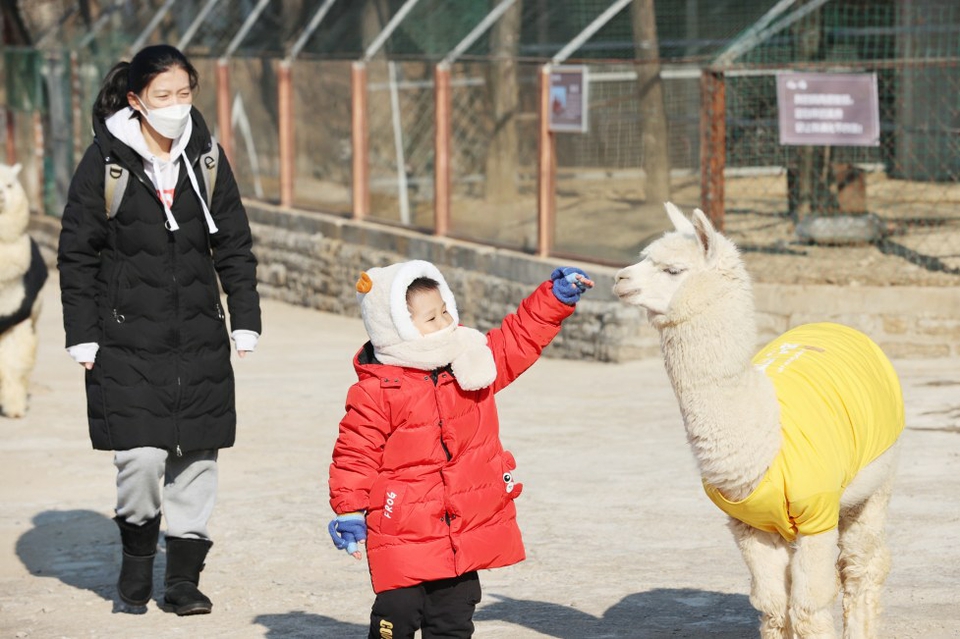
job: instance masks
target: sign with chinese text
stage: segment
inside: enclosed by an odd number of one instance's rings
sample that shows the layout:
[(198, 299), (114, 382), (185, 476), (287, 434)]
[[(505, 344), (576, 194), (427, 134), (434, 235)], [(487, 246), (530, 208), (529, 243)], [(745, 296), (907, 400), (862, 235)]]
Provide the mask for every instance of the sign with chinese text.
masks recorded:
[(780, 145), (879, 146), (880, 124), (876, 74), (822, 73), (782, 73), (777, 75), (777, 92), (779, 115)]

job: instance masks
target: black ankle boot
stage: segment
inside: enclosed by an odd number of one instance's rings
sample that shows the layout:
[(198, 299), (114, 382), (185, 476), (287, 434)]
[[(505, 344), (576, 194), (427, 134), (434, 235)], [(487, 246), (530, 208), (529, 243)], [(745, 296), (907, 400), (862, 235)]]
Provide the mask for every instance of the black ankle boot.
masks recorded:
[(140, 525), (133, 525), (118, 516), (114, 518), (120, 530), (123, 551), (121, 568), (117, 586), (119, 595), (122, 601), (131, 605), (141, 606), (148, 603), (152, 592), (153, 578), (153, 568), (156, 552), (161, 518), (159, 514), (155, 518)]
[(174, 612), (178, 615), (208, 614), (212, 611), (212, 601), (198, 589), (199, 575), (203, 568), (206, 555), (212, 544), (210, 540), (166, 537), (167, 559), (165, 582), (166, 590), (164, 597), (165, 610)]

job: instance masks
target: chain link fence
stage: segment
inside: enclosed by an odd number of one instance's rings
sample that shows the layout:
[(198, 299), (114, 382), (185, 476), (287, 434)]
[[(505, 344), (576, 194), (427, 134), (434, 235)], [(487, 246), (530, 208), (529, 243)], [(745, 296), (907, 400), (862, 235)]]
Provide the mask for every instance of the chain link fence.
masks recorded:
[[(626, 7), (583, 43), (568, 62), (587, 68), (588, 124), (585, 133), (556, 133), (553, 253), (618, 265), (632, 261), (641, 247), (664, 230), (667, 221), (649, 183), (655, 147), (641, 104), (650, 65), (655, 65), (665, 115), (669, 197), (685, 208), (718, 206), (724, 228), (748, 253), (789, 255), (813, 263), (821, 257), (798, 232), (805, 218), (868, 221), (879, 234), (870, 249), (937, 274), (960, 274), (960, 185), (960, 49), (960, 5), (942, 0), (865, 2), (828, 0), (788, 3), (749, 0), (732, 8), (697, 0), (656, 5), (659, 60), (641, 60), (633, 6)], [(223, 94), (229, 104), (232, 164), (244, 196), (274, 202), (282, 198), (278, 74), (293, 45), (325, 7), (322, 1), (119, 0), (85, 23), (75, 11), (40, 28), (43, 49), (3, 47), (6, 154), (26, 165), (22, 177), (48, 214), (59, 214), (73, 167), (90, 139), (90, 109), (104, 73), (136, 45), (164, 41), (183, 46), (200, 73), (201, 87), (194, 103), (219, 136)], [(451, 64), (450, 236), (530, 252), (537, 250), (541, 68), (613, 3), (609, 0), (518, 0), (515, 16), (507, 13)], [(498, 2), (421, 0), (366, 62), (369, 219), (430, 233), (435, 224), (436, 114), (435, 65), (476, 27)], [(406, 4), (398, 0), (337, 0), (288, 63), (292, 82), (294, 206), (348, 216), (354, 211), (352, 67)], [(877, 73), (881, 132), (877, 147), (794, 147), (779, 144), (776, 74), (795, 70)], [(513, 19), (514, 40), (495, 30)], [(217, 86), (219, 77), (228, 77), (228, 91)]]

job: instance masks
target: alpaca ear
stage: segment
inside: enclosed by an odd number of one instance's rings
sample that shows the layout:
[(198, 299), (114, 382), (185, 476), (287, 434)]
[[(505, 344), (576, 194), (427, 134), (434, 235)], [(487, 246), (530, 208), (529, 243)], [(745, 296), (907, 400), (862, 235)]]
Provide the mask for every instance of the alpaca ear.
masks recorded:
[(714, 251), (716, 244), (716, 238), (717, 232), (707, 216), (701, 209), (698, 208), (693, 211), (693, 227), (695, 236), (703, 249), (706, 256), (709, 259)]
[(690, 221), (677, 206), (670, 202), (665, 202), (664, 205), (669, 218), (677, 231), (683, 234), (694, 234), (694, 227)]
[(13, 176), (16, 177), (22, 169), (22, 165), (20, 163), (16, 163), (12, 168)]

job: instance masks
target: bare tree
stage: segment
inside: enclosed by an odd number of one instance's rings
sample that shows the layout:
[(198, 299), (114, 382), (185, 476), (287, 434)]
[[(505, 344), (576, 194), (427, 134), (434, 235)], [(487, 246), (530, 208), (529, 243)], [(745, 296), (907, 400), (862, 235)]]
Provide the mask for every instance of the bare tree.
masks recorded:
[(670, 199), (670, 167), (668, 147), (668, 127), (660, 75), (659, 49), (655, 17), (655, 0), (633, 0), (631, 7), (631, 18), (635, 47), (640, 123), (642, 129), (643, 165), (646, 175), (645, 195), (647, 202), (661, 203)]
[[(832, 179), (829, 161), (830, 146), (803, 146), (795, 148), (793, 166), (788, 168), (788, 192), (789, 210), (796, 223), (808, 216), (836, 209), (835, 198), (830, 189)], [(822, 59), (823, 31), (820, 11), (814, 11), (797, 22), (792, 28), (795, 41), (796, 60), (809, 61)]]
[[(519, 141), (516, 118), (519, 108), (518, 62), (521, 31), (522, 0), (518, 0), (501, 18), (490, 32), (490, 47), (493, 58), (488, 84), (490, 95), (492, 130), (486, 158), (486, 199), (494, 204), (515, 200), (518, 192)], [(499, 0), (491, 0), (491, 8), (499, 4)]]
[(2, 0), (0, 3), (0, 22), (2, 22), (2, 39), (4, 45), (23, 46), (29, 46), (32, 40), (17, 0)]
[(374, 41), (376, 37), (388, 22), (391, 14), (389, 0), (367, 0), (364, 6), (361, 20), (362, 44), (364, 48)]

